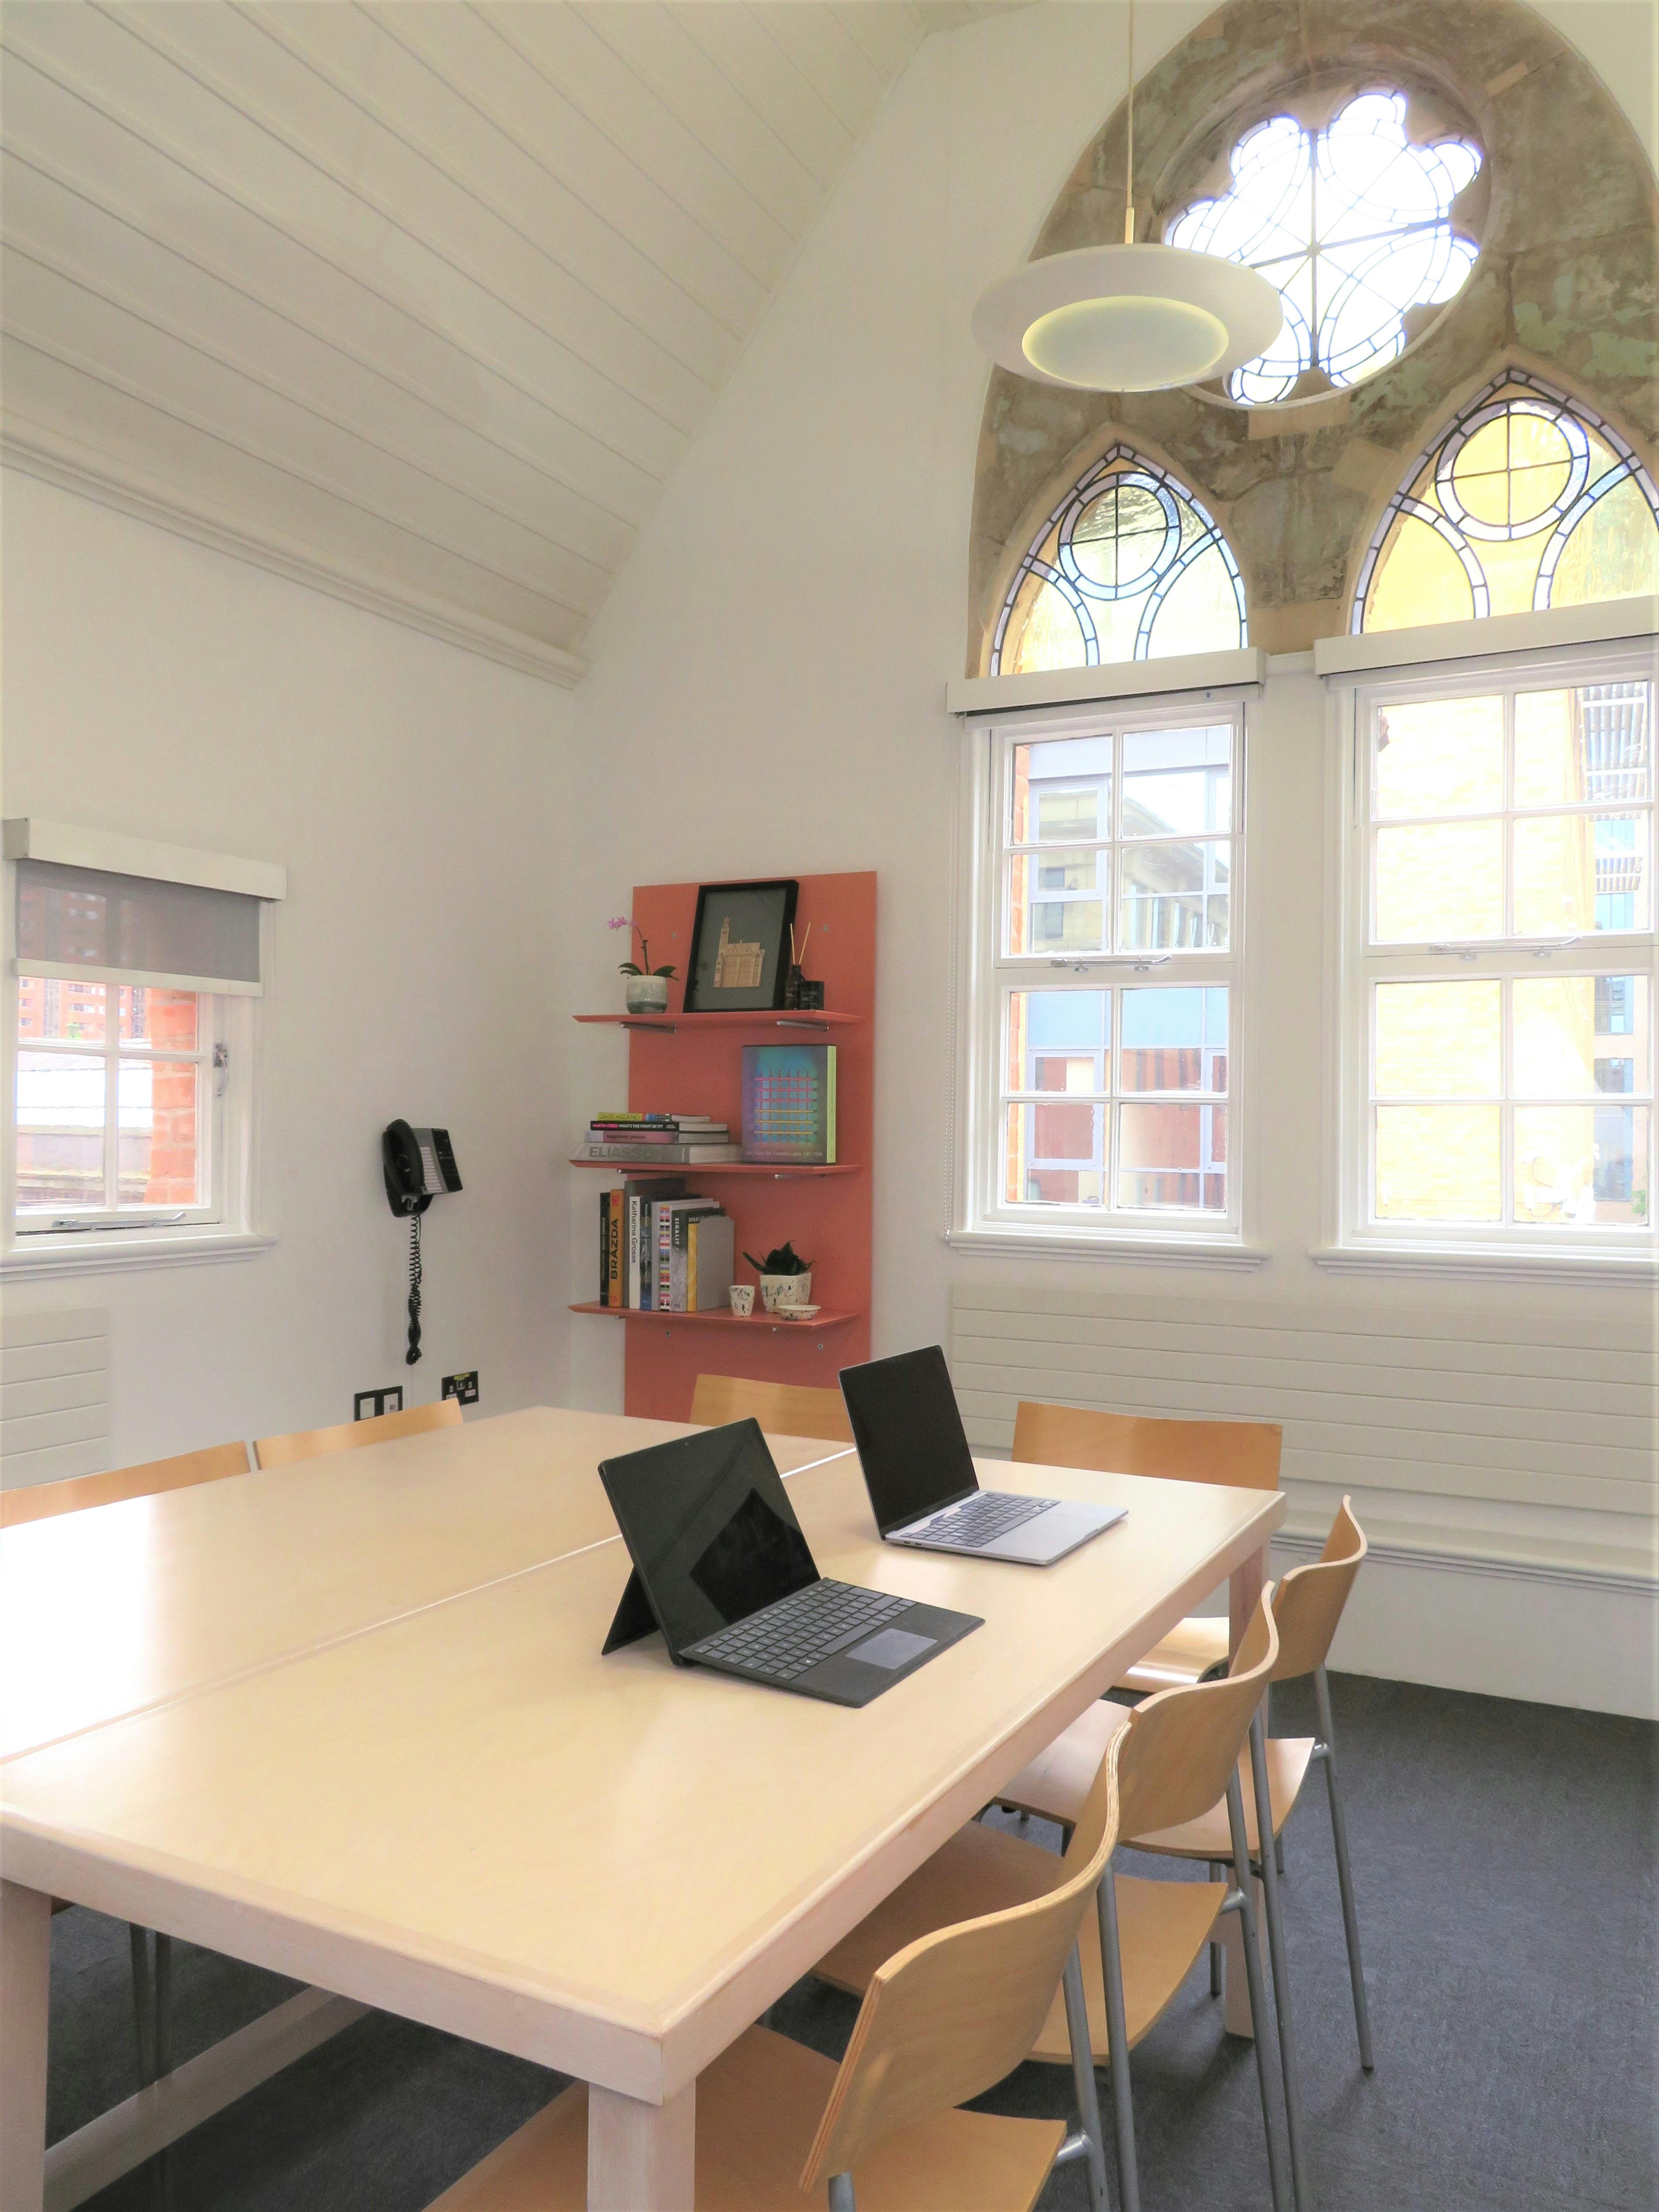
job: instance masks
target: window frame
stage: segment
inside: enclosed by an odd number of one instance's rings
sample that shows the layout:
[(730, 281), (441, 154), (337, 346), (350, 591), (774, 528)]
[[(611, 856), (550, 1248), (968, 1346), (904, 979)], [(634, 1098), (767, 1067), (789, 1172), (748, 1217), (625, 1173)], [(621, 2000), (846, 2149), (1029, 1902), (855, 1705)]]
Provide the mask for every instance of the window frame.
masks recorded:
[[(1255, 1267), (1268, 1255), (1247, 1242), (1244, 1226), (1254, 1212), (1249, 1165), (1249, 1044), (1239, 1012), (1249, 994), (1247, 905), (1248, 757), (1254, 687), (1231, 686), (1184, 693), (1145, 693), (969, 718), (964, 724), (956, 856), (955, 1114), (951, 1129), (952, 1209), (946, 1242), (969, 1250)], [(1121, 992), (1153, 975), (1165, 984), (1224, 986), (1229, 991), (1227, 1110), (1227, 1205), (1224, 1211), (1011, 1203), (1001, 1182), (1002, 1066), (1007, 994), (1018, 988), (1111, 991), (1114, 1049), (1121, 1024)], [(1097, 953), (1003, 952), (1008, 871), (1003, 828), (1012, 750), (1018, 744), (1226, 723), (1234, 730), (1229, 946)], [(1115, 1087), (1101, 1102), (1109, 1114), (1127, 1095)], [(1110, 838), (1087, 842), (1120, 849), (1116, 820)]]
[[(1596, 932), (1567, 942), (1535, 935), (1422, 943), (1370, 944), (1376, 826), (1370, 779), (1373, 716), (1386, 705), (1636, 680), (1650, 682), (1659, 707), (1659, 640), (1646, 638), (1488, 653), (1352, 675), (1332, 688), (1329, 799), (1329, 960), (1327, 994), (1336, 1051), (1330, 1060), (1335, 1109), (1328, 1113), (1326, 1246), (1314, 1258), (1339, 1270), (1407, 1266), (1415, 1272), (1510, 1273), (1519, 1279), (1576, 1279), (1651, 1274), (1657, 1249), (1651, 1200), (1647, 1224), (1596, 1225), (1504, 1221), (1420, 1222), (1374, 1218), (1375, 1125), (1372, 1064), (1376, 989), (1380, 982), (1542, 980), (1550, 976), (1644, 975), (1650, 978), (1650, 1052), (1659, 1024), (1659, 979), (1654, 966), (1659, 929), (1650, 875), (1650, 927), (1644, 931)], [(1513, 1208), (1511, 1071), (1507, 1063), (1510, 996), (1504, 993), (1501, 1019), (1500, 1159), (1504, 1215)], [(1508, 781), (1507, 747), (1504, 825), (1543, 810), (1516, 809)], [(1650, 1109), (1650, 1161), (1659, 1150), (1659, 1109)], [(1652, 1100), (1656, 1070), (1650, 1065), (1647, 1091), (1605, 1096)], [(1589, 803), (1553, 812), (1616, 811), (1609, 802)], [(1650, 824), (1659, 823), (1659, 805), (1648, 800)], [(1649, 869), (1659, 839), (1650, 827)], [(1601, 1093), (1572, 1102), (1595, 1106)], [(1505, 898), (1512, 890), (1505, 854)]]
[[(20, 972), (12, 945), (15, 869), (9, 863), (3, 870), (6, 956), (0, 979), (0, 1279), (95, 1273), (120, 1269), (252, 1257), (276, 1242), (258, 1168), (264, 1134), (259, 1076), (264, 998), (249, 994), (198, 992), (203, 1012), (199, 1049), (205, 1054), (210, 1092), (218, 1089), (212, 1061), (214, 1045), (226, 1048), (223, 1096), (210, 1098), (210, 1204), (185, 1210), (185, 1219), (173, 1222), (178, 1208), (161, 1207), (117, 1225), (64, 1231), (18, 1229), (16, 1117)], [(270, 908), (261, 911), (261, 969), (269, 984), (274, 970)]]

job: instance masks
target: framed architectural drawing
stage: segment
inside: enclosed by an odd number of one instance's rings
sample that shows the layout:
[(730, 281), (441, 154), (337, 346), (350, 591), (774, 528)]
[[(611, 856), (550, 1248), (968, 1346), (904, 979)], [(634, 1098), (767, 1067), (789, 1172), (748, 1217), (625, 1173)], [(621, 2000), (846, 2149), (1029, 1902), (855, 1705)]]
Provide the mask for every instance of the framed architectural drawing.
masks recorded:
[(789, 927), (795, 915), (799, 884), (793, 879), (700, 886), (684, 1000), (686, 1012), (765, 1010), (782, 1006), (787, 977)]

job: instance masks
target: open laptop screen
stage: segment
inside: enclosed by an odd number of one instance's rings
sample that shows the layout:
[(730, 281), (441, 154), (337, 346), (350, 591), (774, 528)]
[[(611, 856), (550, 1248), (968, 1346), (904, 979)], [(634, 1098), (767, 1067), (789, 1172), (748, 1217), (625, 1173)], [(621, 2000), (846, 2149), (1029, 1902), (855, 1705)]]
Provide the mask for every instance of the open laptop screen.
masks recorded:
[(979, 1486), (943, 1351), (935, 1346), (841, 1370), (841, 1384), (878, 1529), (884, 1535), (974, 1493)]
[(750, 1419), (609, 1460), (599, 1470), (641, 1581), (672, 1651), (687, 1646), (820, 1578), (757, 1423)]

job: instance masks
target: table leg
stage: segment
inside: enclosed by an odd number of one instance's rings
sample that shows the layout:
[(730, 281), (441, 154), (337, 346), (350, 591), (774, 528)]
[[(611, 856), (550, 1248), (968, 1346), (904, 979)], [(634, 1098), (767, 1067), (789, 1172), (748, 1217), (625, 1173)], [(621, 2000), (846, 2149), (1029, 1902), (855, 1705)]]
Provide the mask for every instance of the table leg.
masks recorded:
[(694, 2212), (695, 2167), (695, 2081), (662, 2106), (652, 2105), (592, 2084), (589, 2088), (587, 2203), (590, 2212)]
[(1243, 1562), (1232, 1573), (1230, 1582), (1230, 1656), (1236, 1654), (1258, 1602), (1267, 1575), (1268, 1559), (1267, 1548), (1264, 1546), (1261, 1552)]
[(44, 2187), (51, 1903), (50, 1896), (0, 1880), (0, 2203), (9, 2212), (41, 2212)]

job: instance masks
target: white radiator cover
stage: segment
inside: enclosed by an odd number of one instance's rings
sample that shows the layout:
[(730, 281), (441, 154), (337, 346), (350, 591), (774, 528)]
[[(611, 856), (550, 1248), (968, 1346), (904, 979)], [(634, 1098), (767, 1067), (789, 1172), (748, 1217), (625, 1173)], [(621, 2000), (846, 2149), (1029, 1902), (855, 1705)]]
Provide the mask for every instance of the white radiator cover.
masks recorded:
[(0, 1314), (0, 1486), (15, 1487), (102, 1472), (109, 1464), (108, 1364), (108, 1313), (103, 1309), (64, 1309), (41, 1312)]
[(1351, 1495), (1373, 1549), (1336, 1656), (1359, 1671), (1620, 1711), (1654, 1713), (1659, 1704), (1659, 1369), (1651, 1301), (1633, 1298), (1625, 1316), (1518, 1315), (1468, 1308), (1420, 1335), (1363, 1312), (1236, 1299), (1160, 1298), (1048, 1286), (956, 1284), (951, 1292), (951, 1365), (970, 1439), (979, 1451), (1007, 1451), (1020, 1398), (1165, 1417), (1273, 1420), (1284, 1426), (1283, 1480), (1291, 1507), (1276, 1554), (1279, 1571), (1317, 1550), (1343, 1494)]

